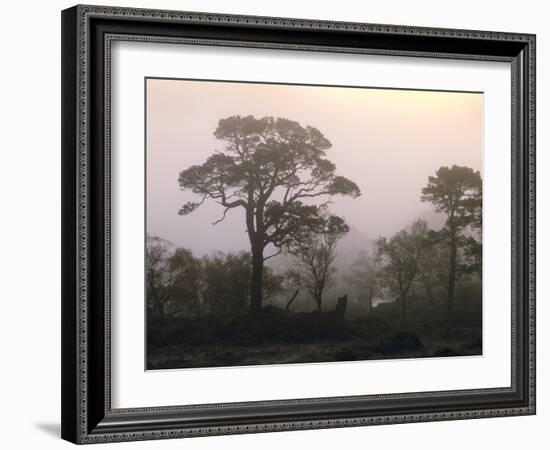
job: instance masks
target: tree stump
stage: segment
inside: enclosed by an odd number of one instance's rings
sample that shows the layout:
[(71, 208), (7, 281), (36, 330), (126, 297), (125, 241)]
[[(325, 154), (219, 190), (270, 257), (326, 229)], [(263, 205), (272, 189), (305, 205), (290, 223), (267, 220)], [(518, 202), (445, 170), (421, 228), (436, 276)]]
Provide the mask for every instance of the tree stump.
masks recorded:
[(348, 298), (347, 294), (342, 297), (338, 297), (336, 306), (334, 310), (335, 316), (340, 319), (344, 320), (345, 316), (345, 310), (346, 312)]

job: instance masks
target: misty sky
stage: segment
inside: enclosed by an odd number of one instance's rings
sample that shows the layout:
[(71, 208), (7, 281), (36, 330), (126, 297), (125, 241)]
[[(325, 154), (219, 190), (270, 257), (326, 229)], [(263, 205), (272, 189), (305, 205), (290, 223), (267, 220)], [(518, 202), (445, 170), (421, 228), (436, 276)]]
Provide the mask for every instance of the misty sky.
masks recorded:
[(351, 228), (351, 234), (374, 238), (395, 233), (420, 216), (433, 218), (431, 205), (420, 201), (421, 189), (441, 165), (465, 165), (481, 171), (483, 140), (483, 94), (355, 88), (300, 86), (148, 79), (147, 84), (147, 232), (193, 250), (197, 257), (216, 250), (227, 251), (250, 250), (244, 224), (243, 208), (232, 209), (223, 223), (211, 224), (221, 216), (222, 208), (210, 200), (190, 215), (181, 216), (176, 213), (185, 202), (195, 200), (199, 197), (189, 191), (181, 191), (177, 182), (179, 172), (194, 164), (202, 164), (216, 149), (223, 149), (223, 143), (215, 139), (213, 134), (219, 119), (234, 115), (246, 115), (283, 117), (318, 128), (333, 145), (327, 152), (327, 158), (336, 164), (337, 173), (354, 181), (363, 193), (358, 199), (334, 197), (331, 211), (344, 217)]

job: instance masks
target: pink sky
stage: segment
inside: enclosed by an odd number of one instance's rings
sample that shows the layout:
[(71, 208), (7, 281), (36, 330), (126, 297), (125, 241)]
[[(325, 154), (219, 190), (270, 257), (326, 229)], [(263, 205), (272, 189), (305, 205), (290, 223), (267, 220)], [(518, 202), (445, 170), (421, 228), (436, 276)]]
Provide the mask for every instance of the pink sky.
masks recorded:
[(183, 203), (197, 198), (193, 193), (180, 191), (177, 180), (179, 172), (194, 164), (202, 164), (215, 149), (221, 149), (223, 144), (213, 137), (219, 119), (234, 115), (243, 115), (285, 117), (318, 128), (333, 144), (326, 157), (336, 164), (337, 173), (356, 181), (363, 194), (358, 199), (335, 198), (330, 210), (343, 216), (352, 229), (371, 238), (394, 233), (421, 215), (431, 212), (431, 205), (420, 202), (421, 189), (440, 166), (458, 164), (482, 170), (483, 128), (483, 94), (355, 88), (275, 85), (263, 84), (149, 79), (147, 83), (147, 229), (149, 234), (160, 236), (176, 244), (191, 248), (198, 256), (215, 250), (230, 251), (249, 249), (241, 211), (231, 211), (225, 221), (215, 226), (210, 224), (220, 217), (220, 207), (211, 201), (188, 216), (178, 216), (177, 211)]

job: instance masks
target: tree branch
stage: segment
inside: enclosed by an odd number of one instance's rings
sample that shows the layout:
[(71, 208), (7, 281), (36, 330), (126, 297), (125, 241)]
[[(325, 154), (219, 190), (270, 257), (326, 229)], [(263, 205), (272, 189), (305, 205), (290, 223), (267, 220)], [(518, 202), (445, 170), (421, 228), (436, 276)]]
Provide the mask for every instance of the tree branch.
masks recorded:
[(212, 225), (216, 225), (221, 222), (225, 219), (227, 212), (232, 208), (226, 207), (224, 210), (221, 218), (213, 222), (212, 221)]
[(279, 248), (277, 252), (266, 257), (263, 258), (264, 262), (276, 256), (277, 256), (282, 253), (282, 248)]

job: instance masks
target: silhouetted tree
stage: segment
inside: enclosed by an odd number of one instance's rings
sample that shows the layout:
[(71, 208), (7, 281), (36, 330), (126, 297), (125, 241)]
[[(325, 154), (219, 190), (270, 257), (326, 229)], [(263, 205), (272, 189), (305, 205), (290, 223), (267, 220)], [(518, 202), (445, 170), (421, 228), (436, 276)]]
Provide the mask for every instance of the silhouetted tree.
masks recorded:
[(172, 314), (181, 312), (193, 315), (200, 315), (201, 311), (201, 307), (199, 295), (200, 279), (200, 263), (198, 259), (194, 257), (192, 253), (189, 249), (177, 247), (167, 260), (167, 269), (170, 274), (172, 288), (171, 296)]
[(458, 258), (460, 247), (464, 246), (466, 239), (463, 233), (467, 230), (471, 231), (478, 227), (481, 231), (481, 209), (482, 197), (481, 193), (482, 185), (480, 173), (468, 167), (454, 165), (450, 168), (444, 166), (437, 170), (435, 177), (430, 176), (426, 187), (422, 189), (422, 201), (432, 203), (437, 211), (446, 215), (447, 219), (443, 228), (439, 233), (441, 238), (449, 248), (449, 255), (447, 283), (447, 322), (449, 328), (452, 324), (457, 277), (460, 271)]
[[(325, 226), (325, 219), (320, 216), (320, 206), (303, 203), (319, 197), (338, 195), (357, 197), (361, 194), (358, 186), (349, 179), (337, 175), (335, 165), (324, 157), (331, 144), (318, 129), (309, 126), (303, 127), (297, 122), (282, 118), (265, 117), (258, 119), (252, 116), (232, 116), (219, 121), (218, 126), (214, 133), (215, 137), (225, 143), (224, 148), (215, 152), (203, 164), (190, 167), (179, 174), (179, 184), (182, 190), (190, 190), (201, 197), (198, 201), (185, 203), (178, 212), (183, 215), (191, 213), (209, 198), (224, 208), (219, 223), (231, 209), (242, 210), (251, 247), (252, 260), (251, 283), (251, 310), (256, 311), (261, 309), (263, 294), (262, 284), (265, 260), (281, 252), (284, 246), (301, 240), (310, 234), (322, 231)], [(275, 254), (265, 256), (264, 251), (269, 245), (275, 248)]]
[(189, 250), (182, 248), (172, 249), (172, 244), (166, 240), (153, 236), (147, 236), (146, 261), (146, 271), (147, 303), (148, 309), (157, 313), (162, 316), (168, 314), (172, 315), (183, 312), (199, 313), (198, 307), (199, 269), (199, 263)]
[(380, 259), (381, 266), (378, 272), (381, 285), (390, 289), (393, 294), (399, 297), (402, 308), (402, 322), (405, 323), (407, 319), (407, 295), (413, 282), (419, 274), (421, 261), (426, 248), (427, 239), (429, 230), (428, 230), (426, 221), (418, 220), (408, 229), (403, 230), (397, 233), (390, 238), (382, 237), (378, 239), (376, 243), (378, 256)]
[(323, 229), (312, 232), (298, 240), (293, 242), (288, 245), (288, 252), (293, 255), (297, 263), (294, 269), (296, 281), (307, 289), (315, 302), (319, 311), (322, 310), (323, 293), (334, 284), (336, 270), (333, 266), (334, 260), (336, 255), (335, 251), (337, 243), (350, 229), (341, 218), (336, 216), (331, 216), (325, 213), (320, 213), (325, 225)]

